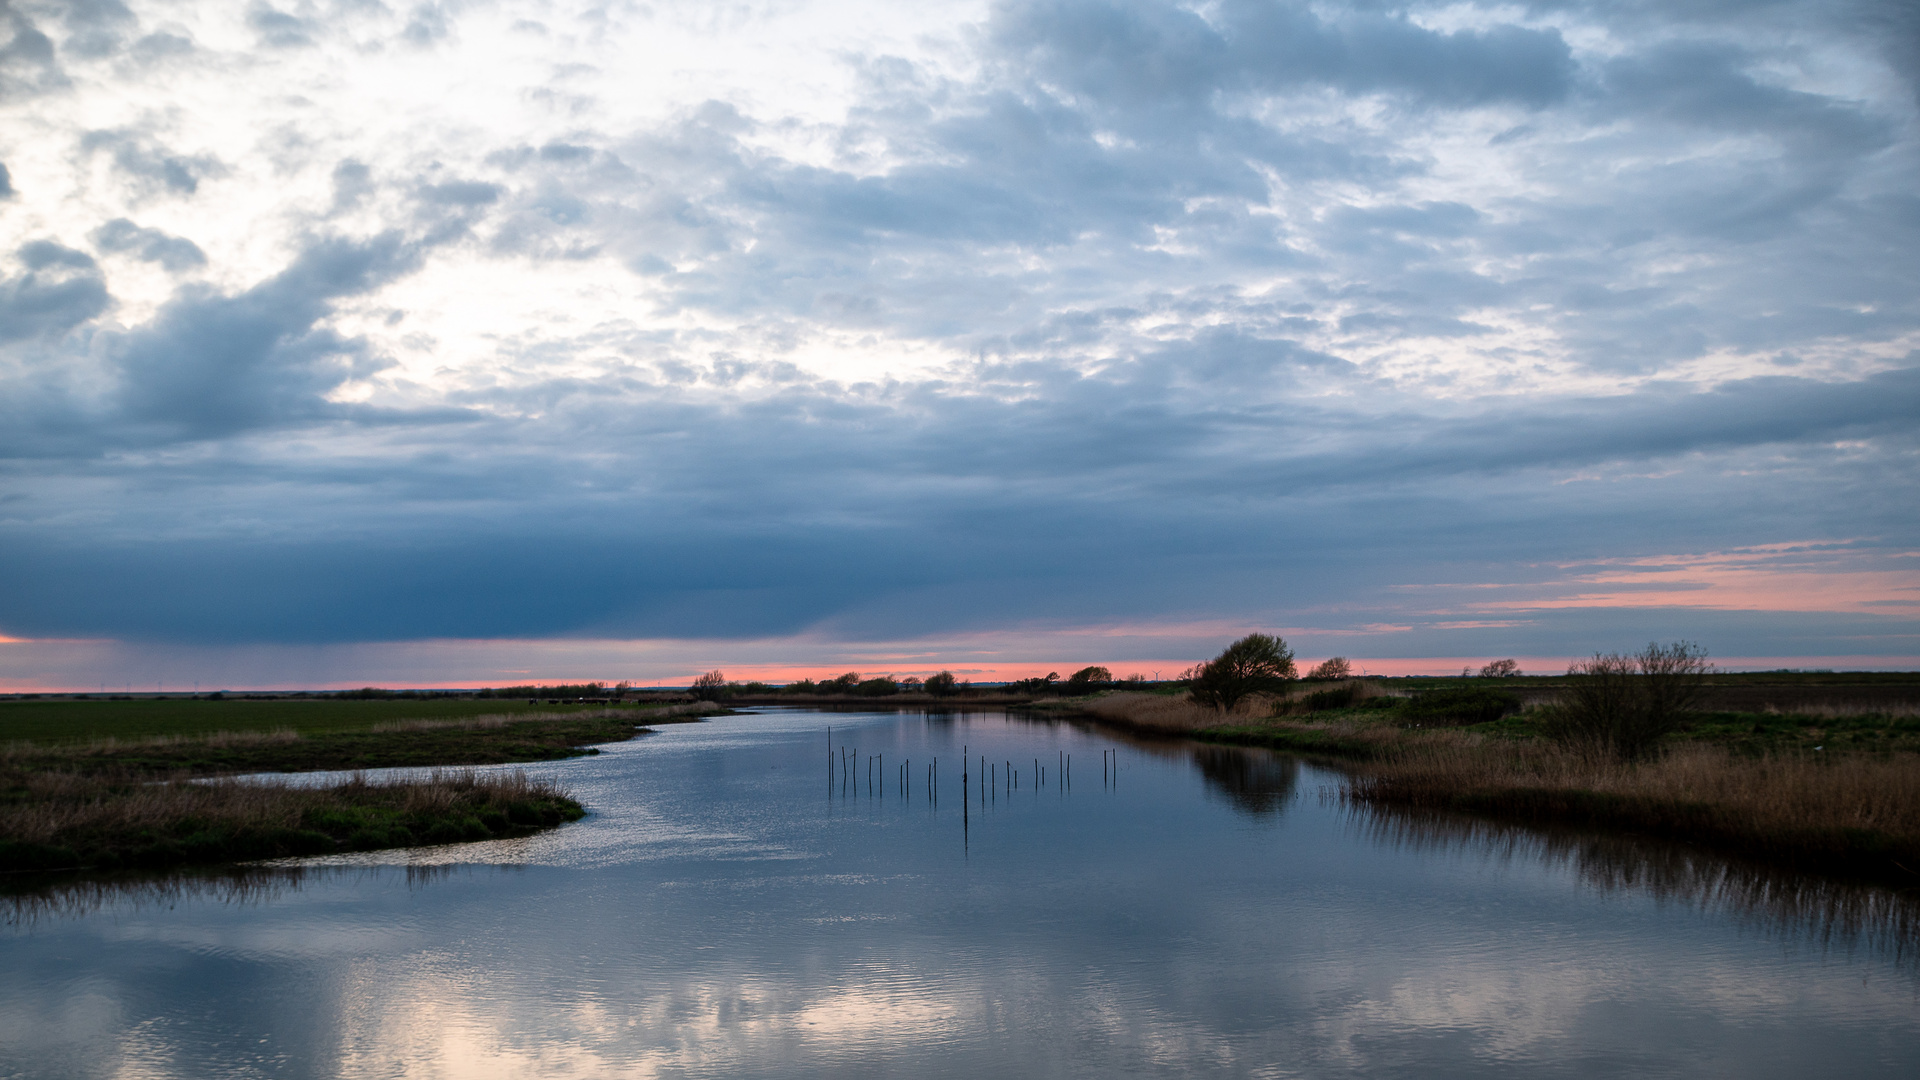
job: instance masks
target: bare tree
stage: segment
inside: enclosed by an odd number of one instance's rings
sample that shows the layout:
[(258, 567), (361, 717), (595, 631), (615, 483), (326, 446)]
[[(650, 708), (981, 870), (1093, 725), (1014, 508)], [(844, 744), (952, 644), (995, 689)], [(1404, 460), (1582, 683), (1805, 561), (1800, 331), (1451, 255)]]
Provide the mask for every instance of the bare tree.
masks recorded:
[(1337, 656), (1325, 660), (1310, 671), (1305, 678), (1312, 679), (1337, 680), (1351, 677), (1351, 664), (1346, 658)]
[(1571, 683), (1567, 699), (1548, 722), (1548, 732), (1562, 742), (1591, 754), (1609, 754), (1629, 761), (1649, 755), (1664, 737), (1682, 728), (1713, 671), (1705, 650), (1690, 641), (1665, 644), (1651, 643), (1637, 655), (1596, 653), (1568, 669)]
[(1492, 661), (1482, 667), (1479, 673), (1480, 677), (1487, 678), (1497, 678), (1514, 677), (1522, 674), (1516, 660), (1509, 658)]
[(718, 700), (728, 694), (728, 685), (725, 675), (719, 670), (714, 670), (705, 673), (695, 679), (688, 690), (698, 700)]

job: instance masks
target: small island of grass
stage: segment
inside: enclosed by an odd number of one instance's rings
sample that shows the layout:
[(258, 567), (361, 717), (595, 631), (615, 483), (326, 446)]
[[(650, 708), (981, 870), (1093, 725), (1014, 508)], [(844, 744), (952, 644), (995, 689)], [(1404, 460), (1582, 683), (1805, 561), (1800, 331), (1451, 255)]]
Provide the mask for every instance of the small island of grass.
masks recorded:
[[(596, 745), (628, 740), (652, 723), (682, 722), (719, 710), (707, 703), (501, 711), (492, 701), (462, 711), (443, 706), (420, 718), (406, 704), (368, 708), (317, 707), (304, 699), (223, 712), (221, 702), (209, 702), (192, 711), (212, 732), (117, 738), (101, 730), (151, 730), (159, 713), (176, 730), (192, 722), (177, 702), (160, 702), (152, 715), (139, 712), (140, 702), (51, 702), (0, 717), (0, 736), (25, 725), (40, 738), (0, 743), (0, 871), (8, 874), (164, 868), (514, 837), (580, 819), (587, 811), (558, 784), (519, 773), (478, 775), (470, 766), (549, 760), (599, 752)], [(316, 787), (243, 775), (354, 770), (344, 782)], [(432, 768), (426, 778), (372, 782), (357, 771), (390, 767)]]

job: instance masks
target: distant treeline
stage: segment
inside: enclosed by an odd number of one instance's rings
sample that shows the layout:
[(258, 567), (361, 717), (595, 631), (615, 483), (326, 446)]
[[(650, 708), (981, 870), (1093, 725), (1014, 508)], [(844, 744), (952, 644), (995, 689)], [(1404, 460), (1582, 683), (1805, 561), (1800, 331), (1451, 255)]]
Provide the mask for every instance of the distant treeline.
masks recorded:
[(1003, 684), (979, 687), (944, 670), (924, 679), (912, 676), (896, 679), (888, 675), (864, 678), (856, 671), (819, 679), (803, 678), (780, 686), (758, 681), (739, 682), (728, 680), (722, 671), (709, 671), (694, 681), (688, 692), (699, 698), (717, 700), (737, 696), (833, 696), (884, 697), (902, 694), (923, 694), (938, 697), (976, 696), (987, 693), (1002, 695), (1037, 694), (1044, 693), (1078, 695), (1123, 686), (1146, 686), (1145, 676), (1133, 675), (1124, 680), (1115, 680), (1109, 668), (1091, 665), (1062, 680), (1058, 673)]
[(611, 685), (600, 681), (578, 684), (522, 685), (472, 690), (432, 691), (418, 690), (392, 690), (370, 687), (324, 695), (340, 699), (386, 700), (399, 699), (477, 698), (486, 699), (540, 698), (545, 699), (594, 699), (617, 698), (633, 692), (631, 684), (625, 681)]

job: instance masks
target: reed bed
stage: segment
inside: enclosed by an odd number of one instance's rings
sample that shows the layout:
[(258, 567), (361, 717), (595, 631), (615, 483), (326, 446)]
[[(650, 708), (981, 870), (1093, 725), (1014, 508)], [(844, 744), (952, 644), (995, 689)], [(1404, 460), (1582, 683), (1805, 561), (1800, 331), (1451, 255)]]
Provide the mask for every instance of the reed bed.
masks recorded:
[(1096, 698), (1078, 706), (1083, 711), (1108, 723), (1144, 731), (1172, 734), (1188, 734), (1204, 729), (1217, 727), (1234, 719), (1251, 719), (1272, 715), (1275, 699), (1257, 694), (1241, 702), (1229, 713), (1193, 702), (1190, 698), (1135, 692), (1120, 692)]
[[(1656, 758), (1631, 763), (1577, 752), (1538, 740), (1510, 740), (1457, 732), (1434, 732), (1380, 746), (1369, 764), (1346, 781), (1347, 796), (1357, 802), (1465, 810), (1583, 825), (1599, 825), (1706, 843), (1722, 849), (1769, 860), (1920, 881), (1920, 761), (1909, 755), (1737, 754), (1715, 745), (1683, 744)], [(1355, 738), (1392, 738), (1389, 731)]]
[(437, 770), (424, 780), (374, 783), (361, 774), (326, 788), (228, 780), (189, 783), (184, 775), (157, 781), (144, 775), (0, 769), (0, 871), (149, 867), (248, 860), (521, 835), (583, 816), (585, 811), (558, 784), (518, 773), (480, 775), (471, 770)]
[(1624, 830), (1694, 843), (1776, 864), (1920, 885), (1920, 756), (1908, 751), (1769, 749), (1704, 740), (1675, 741), (1641, 762), (1577, 750), (1545, 738), (1434, 727), (1411, 728), (1363, 708), (1326, 714), (1324, 720), (1291, 715), (1305, 699), (1297, 692), (1286, 699), (1258, 702), (1227, 716), (1180, 698), (1138, 693), (1114, 694), (1085, 704), (1085, 713), (1098, 720), (1134, 730), (1335, 757), (1347, 761), (1341, 796), (1358, 804), (1484, 814), (1512, 821)]

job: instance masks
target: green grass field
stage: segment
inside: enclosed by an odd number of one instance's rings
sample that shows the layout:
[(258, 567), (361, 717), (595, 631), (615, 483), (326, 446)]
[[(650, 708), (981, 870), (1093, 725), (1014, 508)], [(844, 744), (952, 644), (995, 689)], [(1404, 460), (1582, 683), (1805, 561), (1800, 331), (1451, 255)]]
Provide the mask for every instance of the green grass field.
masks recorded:
[(24, 741), (45, 745), (86, 741), (99, 738), (136, 739), (157, 736), (192, 736), (218, 732), (245, 732), (289, 729), (307, 735), (365, 730), (381, 722), (417, 719), (451, 719), (487, 715), (565, 712), (604, 709), (605, 705), (532, 705), (525, 699), (427, 699), (423, 700), (261, 699), (194, 700), (161, 698), (125, 700), (0, 700), (0, 744)]

